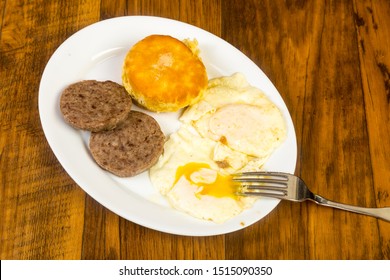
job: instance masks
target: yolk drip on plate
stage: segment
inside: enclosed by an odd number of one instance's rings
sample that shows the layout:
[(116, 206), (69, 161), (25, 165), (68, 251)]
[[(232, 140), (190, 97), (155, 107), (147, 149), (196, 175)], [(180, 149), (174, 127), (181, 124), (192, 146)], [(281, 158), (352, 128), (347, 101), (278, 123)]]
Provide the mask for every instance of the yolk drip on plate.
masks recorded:
[(237, 200), (237, 194), (236, 196), (237, 189), (234, 184), (230, 175), (223, 175), (212, 169), (211, 169), (209, 164), (204, 163), (191, 162), (183, 166), (178, 167), (176, 174), (174, 186), (183, 175), (187, 181), (188, 181), (192, 184), (197, 186), (200, 188), (196, 195), (208, 195), (213, 196), (218, 198), (223, 197), (230, 197)]

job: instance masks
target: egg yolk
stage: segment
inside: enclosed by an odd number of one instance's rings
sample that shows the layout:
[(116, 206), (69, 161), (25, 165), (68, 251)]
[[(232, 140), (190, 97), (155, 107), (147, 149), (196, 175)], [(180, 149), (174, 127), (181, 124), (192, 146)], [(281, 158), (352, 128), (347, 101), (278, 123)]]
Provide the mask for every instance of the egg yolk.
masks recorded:
[[(236, 194), (237, 188), (232, 180), (231, 176), (226, 176), (222, 175), (215, 171), (210, 168), (209, 164), (192, 162), (177, 168), (174, 186), (182, 176), (185, 176), (186, 180), (195, 185), (199, 187), (199, 192), (196, 193), (199, 195), (208, 195), (220, 198), (223, 197), (230, 197), (234, 199), (238, 198)], [(210, 181), (210, 176), (207, 174), (215, 174)]]

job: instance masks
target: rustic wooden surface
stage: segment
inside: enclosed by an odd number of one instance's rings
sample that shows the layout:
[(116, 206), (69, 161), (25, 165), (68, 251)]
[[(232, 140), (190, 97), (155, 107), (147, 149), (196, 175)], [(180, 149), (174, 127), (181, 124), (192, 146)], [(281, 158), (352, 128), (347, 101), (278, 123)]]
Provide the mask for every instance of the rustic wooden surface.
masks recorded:
[(132, 1), (88, 0), (82, 1), (0, 0), (0, 236), (0, 259), (390, 259), (390, 224), (373, 218), (318, 206), (312, 203), (293, 203), (284, 201), (266, 217), (252, 226), (230, 234), (210, 237), (183, 237), (158, 232), (127, 221), (106, 209), (89, 196), (67, 175), (48, 146), (40, 124), (37, 101), (40, 79), (46, 63), (57, 47), (68, 37), (82, 28), (100, 20), (127, 15), (150, 15), (166, 17), (193, 24), (217, 35), (234, 45), (253, 60), (268, 76), (278, 89), (290, 110), (296, 130), (299, 154), (296, 172), (311, 186), (312, 190), (337, 201), (371, 207), (390, 206), (390, 2), (386, 0), (370, 1), (281, 1), (225, 1), (221, 0), (203, 1), (178, 0), (174, 1)]

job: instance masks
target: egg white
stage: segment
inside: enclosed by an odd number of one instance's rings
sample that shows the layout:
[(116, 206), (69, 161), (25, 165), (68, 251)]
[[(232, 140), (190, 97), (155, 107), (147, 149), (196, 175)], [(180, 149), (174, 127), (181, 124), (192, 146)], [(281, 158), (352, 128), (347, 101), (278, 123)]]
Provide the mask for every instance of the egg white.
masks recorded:
[[(155, 166), (150, 169), (150, 178), (152, 183), (174, 208), (201, 219), (222, 223), (235, 216), (253, 205), (255, 198), (240, 196), (236, 197), (228, 196), (219, 197), (207, 194), (202, 194), (202, 185), (212, 182), (217, 174), (230, 174), (240, 171), (258, 171), (270, 155), (284, 140), (286, 136), (286, 126), (282, 115), (277, 107), (258, 89), (251, 86), (242, 74), (237, 73), (229, 77), (224, 77), (211, 80), (202, 100), (188, 108), (180, 118), (182, 124), (179, 130), (171, 135), (164, 146), (164, 152)], [(178, 170), (190, 163), (198, 163), (207, 164), (208, 168), (202, 168), (193, 173), (190, 178), (184, 176), (178, 177)]]
[(284, 119), (280, 111), (265, 95), (262, 91), (250, 85), (242, 74), (237, 73), (229, 77), (224, 77), (211, 80), (203, 100), (186, 110), (180, 119), (184, 123), (192, 125), (203, 137), (216, 141), (221, 142), (235, 151), (243, 153), (249, 156), (266, 159), (286, 138), (286, 127)]
[[(152, 183), (174, 208), (187, 213), (198, 218), (213, 221), (217, 223), (222, 223), (243, 211), (243, 210), (252, 206), (255, 199), (247, 197), (237, 197), (236, 199), (231, 197), (215, 197), (211, 195), (204, 195), (200, 194), (202, 183), (208, 183), (213, 181), (217, 172), (221, 174), (227, 174), (227, 172), (218, 166), (218, 161), (215, 160), (214, 154), (217, 144), (216, 142), (206, 138), (201, 137), (191, 126), (183, 125), (179, 130), (171, 135), (165, 144), (163, 153), (156, 165), (151, 168), (149, 174)], [(187, 180), (183, 176), (175, 183), (178, 168), (189, 163), (204, 163), (209, 165), (210, 169), (205, 168), (198, 172), (192, 175), (191, 181)], [(218, 155), (224, 158), (229, 156), (220, 151)]]

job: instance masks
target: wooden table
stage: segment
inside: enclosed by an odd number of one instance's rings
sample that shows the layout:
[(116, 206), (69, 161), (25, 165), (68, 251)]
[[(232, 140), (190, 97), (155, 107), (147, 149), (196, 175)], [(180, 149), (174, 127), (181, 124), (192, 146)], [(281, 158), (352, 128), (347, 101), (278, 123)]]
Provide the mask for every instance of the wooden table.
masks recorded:
[(254, 225), (233, 233), (208, 237), (189, 237), (172, 235), (152, 230), (123, 219), (102, 206), (82, 190), (62, 168), (47, 143), (40, 122), (38, 110), (38, 91), (42, 73), (51, 55), (64, 40), (82, 28), (104, 19), (129, 15), (149, 15), (165, 17), (189, 23), (216, 34), (236, 47), (250, 58), (263, 70), (278, 89), (289, 109), (295, 126), (298, 145), (298, 158), (296, 171), (314, 191), (336, 201), (370, 207), (390, 206), (390, 6), (388, 0), (370, 1), (254, 1), (192, 1), (188, 0), (174, 1), (130, 1), (88, 0), (82, 1), (0, 0), (0, 121), (0, 236), (0, 259), (390, 259), (390, 223), (364, 216), (319, 206), (312, 203), (294, 203), (282, 201), (276, 209)]

